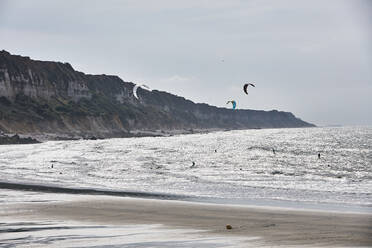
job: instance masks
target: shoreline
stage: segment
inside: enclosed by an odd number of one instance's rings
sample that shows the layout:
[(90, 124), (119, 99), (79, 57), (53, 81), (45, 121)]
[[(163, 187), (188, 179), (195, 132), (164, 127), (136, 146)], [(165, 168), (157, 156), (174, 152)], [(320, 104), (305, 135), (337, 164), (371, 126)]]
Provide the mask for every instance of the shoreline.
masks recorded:
[[(199, 134), (207, 134), (217, 132), (227, 132), (232, 131), (251, 130), (274, 129), (283, 129), (310, 128), (314, 128), (318, 126), (304, 126), (302, 127), (271, 127), (265, 128), (257, 127), (237, 129), (223, 128), (217, 128), (195, 129), (192, 128), (188, 129), (162, 130), (133, 130), (126, 133), (125, 132), (111, 133), (88, 133), (84, 134), (54, 133), (45, 133), (41, 134), (37, 133), (7, 133), (2, 132), (3, 142), (5, 142), (0, 145), (25, 144), (34, 144), (41, 143), (49, 141), (63, 141), (86, 140), (100, 140), (120, 138), (132, 138), (155, 137), (171, 137), (180, 135)], [(11, 138), (11, 136), (17, 136), (24, 140), (29, 140), (33, 142), (27, 143), (20, 143), (10, 142), (6, 143), (7, 139)]]
[[(0, 217), (9, 217), (22, 218), (23, 221), (28, 220), (43, 219), (65, 221), (77, 221), (83, 223), (92, 223), (110, 225), (162, 224), (167, 227), (174, 228), (202, 230), (205, 235), (222, 235), (226, 237), (235, 236), (244, 238), (261, 237), (257, 242), (261, 245), (268, 245), (272, 246), (287, 245), (303, 246), (307, 245), (314, 246), (372, 246), (371, 230), (372, 214), (357, 214), (302, 210), (297, 210), (282, 208), (246, 206), (223, 205), (208, 203), (201, 203), (172, 200), (162, 200), (105, 196), (86, 196), (76, 195), (63, 201), (40, 203), (11, 203), (6, 205), (0, 213)], [(226, 230), (226, 225), (232, 225), (232, 230)]]
[[(20, 144), (32, 144), (44, 142), (49, 141), (60, 141), (87, 140), (99, 140), (117, 138), (130, 138), (153, 137), (169, 137), (178, 135), (197, 134), (206, 134), (210, 133), (223, 131), (242, 130), (251, 130), (249, 129), (237, 129), (217, 128), (195, 129), (191, 128), (189, 129), (161, 130), (133, 130), (128, 132), (106, 133), (87, 133), (83, 134), (71, 133), (12, 133), (6, 133), (0, 130), (0, 138), (3, 145)], [(18, 138), (20, 140), (30, 140), (35, 141), (32, 143), (16, 143), (11, 140), (7, 143), (7, 139), (13, 138), (13, 136)], [(250, 128), (253, 129), (262, 129), (260, 128)]]
[(355, 214), (372, 214), (372, 209), (370, 206), (335, 203), (325, 202), (316, 202), (296, 201), (267, 199), (247, 199), (225, 198), (201, 197), (188, 195), (154, 192), (132, 191), (125, 191), (86, 187), (79, 187), (75, 188), (71, 187), (64, 187), (52, 184), (41, 184), (18, 182), (4, 181), (0, 181), (0, 190), (9, 190), (23, 192), (37, 192), (41, 194), (52, 194), (73, 195), (93, 197), (96, 196), (109, 196), (121, 198), (124, 198), (128, 197), (138, 199), (168, 200), (184, 202), (185, 203), (193, 203), (208, 204), (226, 206), (238, 206), (260, 208), (287, 209), (291, 211), (330, 212), (328, 213)]

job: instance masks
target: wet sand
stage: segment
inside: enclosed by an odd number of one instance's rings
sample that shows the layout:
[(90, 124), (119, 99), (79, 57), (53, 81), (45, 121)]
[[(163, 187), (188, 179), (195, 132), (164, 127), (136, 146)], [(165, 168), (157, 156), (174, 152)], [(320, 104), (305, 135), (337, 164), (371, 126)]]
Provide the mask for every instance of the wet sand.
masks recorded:
[[(248, 240), (253, 237), (260, 237), (255, 241), (255, 245), (270, 246), (286, 246), (290, 245), (297, 246), (372, 246), (372, 214), (366, 214), (312, 211), (307, 211), (279, 208), (261, 208), (255, 207), (211, 204), (195, 203), (178, 201), (112, 197), (104, 196), (81, 196), (69, 201), (65, 201), (45, 203), (19, 204), (7, 207), (17, 211), (1, 211), (0, 215), (13, 216), (27, 220), (42, 218), (53, 220), (78, 221), (84, 223), (96, 223), (104, 225), (158, 224), (162, 224), (171, 228), (185, 228), (205, 231), (205, 235), (222, 235), (228, 237), (240, 237), (247, 238), (247, 244), (253, 242)], [(233, 229), (227, 230), (226, 225), (231, 225)]]

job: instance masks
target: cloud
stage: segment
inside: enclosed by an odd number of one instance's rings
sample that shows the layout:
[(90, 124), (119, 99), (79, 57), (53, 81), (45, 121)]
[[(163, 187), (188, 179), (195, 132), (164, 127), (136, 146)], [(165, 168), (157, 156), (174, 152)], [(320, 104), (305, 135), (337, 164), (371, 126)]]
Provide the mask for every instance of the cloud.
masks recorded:
[[(195, 0), (185, 1), (163, 0), (156, 1), (136, 0), (109, 0), (104, 2), (95, 0), (67, 1), (27, 0), (0, 1), (0, 48), (37, 59), (68, 61), (78, 70), (90, 73), (120, 75), (125, 81), (144, 82), (153, 88), (178, 94), (197, 102), (204, 102), (223, 107), (226, 99), (235, 98), (239, 103), (239, 108), (276, 109), (291, 111), (304, 119), (322, 123), (343, 123), (372, 122), (372, 116), (365, 115), (366, 105), (372, 105), (371, 99), (372, 71), (372, 32), (370, 28), (372, 23), (371, 2), (363, 0), (348, 1), (344, 0), (319, 1), (275, 0), (227, 1)], [(258, 87), (247, 98), (241, 91), (242, 84), (247, 81), (255, 81)], [(335, 111), (334, 115), (319, 114)], [(353, 94), (347, 89), (352, 84)], [(348, 110), (351, 102), (354, 112)]]

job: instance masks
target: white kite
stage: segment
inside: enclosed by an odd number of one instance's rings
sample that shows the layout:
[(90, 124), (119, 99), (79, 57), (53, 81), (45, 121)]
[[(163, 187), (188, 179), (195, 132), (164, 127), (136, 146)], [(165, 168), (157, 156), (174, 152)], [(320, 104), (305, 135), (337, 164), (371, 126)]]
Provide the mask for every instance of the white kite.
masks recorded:
[(137, 94), (137, 90), (139, 87), (146, 90), (151, 91), (153, 91), (146, 85), (142, 84), (140, 85), (135, 85), (133, 88), (133, 94), (135, 98), (139, 99)]

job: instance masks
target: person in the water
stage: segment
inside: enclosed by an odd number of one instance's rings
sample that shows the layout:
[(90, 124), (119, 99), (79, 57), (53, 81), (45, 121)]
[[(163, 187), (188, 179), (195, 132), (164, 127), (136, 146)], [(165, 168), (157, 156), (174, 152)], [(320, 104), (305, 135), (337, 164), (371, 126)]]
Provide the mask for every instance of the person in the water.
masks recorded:
[(319, 160), (321, 156), (319, 152), (318, 154), (318, 158)]

